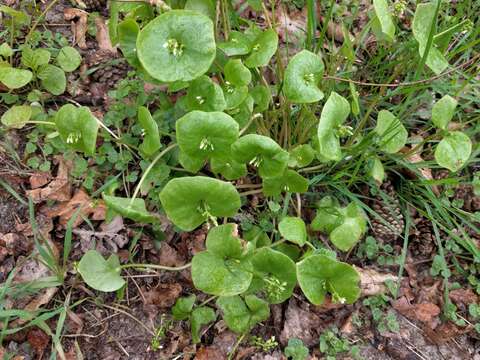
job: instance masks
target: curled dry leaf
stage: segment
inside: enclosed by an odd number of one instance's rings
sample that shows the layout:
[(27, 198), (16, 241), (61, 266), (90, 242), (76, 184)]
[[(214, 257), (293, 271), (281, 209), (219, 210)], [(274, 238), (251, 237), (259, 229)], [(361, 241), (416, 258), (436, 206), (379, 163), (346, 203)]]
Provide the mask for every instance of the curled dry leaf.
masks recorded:
[(74, 8), (68, 8), (64, 10), (64, 17), (66, 21), (71, 21), (72, 28), (72, 32), (74, 35), (74, 43), (78, 45), (82, 49), (87, 49), (86, 38), (88, 17), (88, 13), (80, 9)]
[(398, 277), (391, 274), (383, 274), (376, 271), (372, 269), (362, 269), (357, 267), (355, 268), (360, 275), (360, 280), (361, 296), (372, 296), (381, 294), (387, 291), (385, 284), (386, 281), (391, 281), (398, 282)]
[(30, 176), (29, 180), (31, 189), (36, 189), (46, 185), (51, 179), (51, 177), (50, 173), (46, 172), (37, 172)]
[(33, 203), (39, 203), (47, 200), (62, 201), (66, 201), (70, 200), (71, 194), (71, 186), (68, 179), (69, 171), (69, 167), (67, 163), (60, 157), (55, 158), (59, 162), (56, 178), (52, 181), (46, 186), (42, 188), (36, 188), (32, 190), (26, 191), (27, 196), (32, 198)]

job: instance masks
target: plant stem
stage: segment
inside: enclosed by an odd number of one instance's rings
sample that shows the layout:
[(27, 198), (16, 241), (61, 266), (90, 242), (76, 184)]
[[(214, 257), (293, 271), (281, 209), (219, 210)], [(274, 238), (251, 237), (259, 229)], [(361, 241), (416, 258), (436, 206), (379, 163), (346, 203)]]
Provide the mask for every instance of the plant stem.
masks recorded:
[(191, 267), (191, 263), (187, 263), (187, 264), (177, 267), (171, 267), (159, 265), (151, 264), (129, 263), (131, 264), (120, 265), (121, 269), (134, 268), (141, 268), (152, 269), (168, 271), (181, 271), (190, 267)]
[(52, 126), (56, 126), (55, 122), (41, 121), (36, 121), (32, 120), (30, 121), (26, 121), (25, 124), (36, 124)]
[(247, 191), (239, 194), (241, 196), (245, 196), (257, 194), (262, 192), (264, 190), (260, 189), (256, 189), (256, 190)]
[(157, 156), (150, 164), (142, 175), (142, 176), (139, 182), (136, 187), (129, 204), (131, 206), (140, 191), (142, 185), (148, 175), (158, 161), (168, 152), (177, 146), (177, 144), (173, 143), (157, 155)]
[(243, 340), (246, 335), (246, 333), (245, 333), (241, 335), (238, 340), (235, 344), (228, 356), (228, 360), (234, 359), (233, 358), (234, 354), (235, 354), (238, 347)]

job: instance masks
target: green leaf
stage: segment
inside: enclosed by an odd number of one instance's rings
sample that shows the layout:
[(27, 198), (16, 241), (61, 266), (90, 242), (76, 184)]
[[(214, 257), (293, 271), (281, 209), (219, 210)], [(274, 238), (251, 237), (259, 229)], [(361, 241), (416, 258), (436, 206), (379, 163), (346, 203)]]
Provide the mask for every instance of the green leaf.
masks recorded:
[(195, 177), (186, 177), (173, 179), (169, 181), (160, 194), (160, 199), (164, 209), (169, 219), (180, 228), (185, 231), (191, 231), (206, 221), (210, 216), (217, 217), (230, 217), (235, 215), (241, 204), (239, 195), (234, 186), (230, 183), (207, 177), (197, 176)]
[(216, 52), (214, 28), (213, 22), (206, 16), (192, 11), (184, 10), (171, 10), (159, 16), (150, 22), (140, 31), (137, 41), (137, 54), (142, 65), (149, 75), (156, 79), (164, 82), (183, 81), (190, 81), (207, 72), (214, 60)]
[(81, 56), (75, 48), (67, 46), (61, 49), (57, 57), (57, 61), (60, 67), (66, 72), (71, 72), (77, 69), (80, 64), (82, 60)]
[(13, 51), (9, 45), (8, 43), (2, 43), (0, 46), (0, 56), (1, 56), (6, 59), (6, 58), (11, 56), (13, 55)]
[(247, 0), (247, 1), (251, 8), (255, 11), (262, 11), (262, 0)]
[(95, 152), (98, 127), (98, 123), (91, 113), (88, 107), (83, 107), (77, 108), (71, 104), (66, 104), (59, 109), (55, 117), (56, 126), (61, 138), (67, 145), (76, 150), (83, 152), (88, 155), (93, 155)]
[(22, 50), (22, 54), (21, 63), (25, 66), (35, 71), (41, 66), (47, 65), (49, 63), (51, 55), (49, 51), (45, 49), (37, 49), (33, 50), (29, 47), (24, 47)]
[(248, 259), (242, 257), (243, 247), (240, 239), (237, 234), (236, 224), (226, 224), (212, 228), (207, 235), (206, 250), (198, 253), (193, 256), (191, 273), (193, 282), (196, 288), (206, 293), (219, 296), (230, 296), (239, 294), (245, 292), (250, 285), (252, 278), (252, 266)]
[(433, 105), (432, 112), (432, 121), (435, 126), (443, 130), (447, 129), (448, 124), (453, 117), (457, 104), (457, 100), (448, 95), (446, 95)]
[(365, 218), (361, 217), (347, 217), (343, 220), (342, 224), (335, 228), (330, 234), (330, 239), (333, 244), (339, 249), (343, 251), (347, 251), (351, 249), (360, 239), (364, 231), (366, 222)]
[(288, 163), (288, 152), (284, 151), (275, 141), (268, 137), (255, 134), (250, 134), (239, 138), (236, 142), (232, 144), (232, 153), (235, 160), (240, 163), (251, 163), (258, 166), (259, 173), (261, 177), (270, 177), (282, 175)]
[(224, 89), (224, 94), (226, 105), (226, 109), (234, 109), (240, 106), (245, 101), (248, 96), (248, 87), (244, 86), (238, 87), (227, 84), (225, 84)]
[(405, 146), (408, 137), (408, 133), (406, 129), (403, 125), (392, 113), (387, 110), (381, 110), (378, 114), (376, 128), (375, 126), (374, 132), (380, 136), (379, 145), (381, 150), (387, 153), (395, 153)]
[(245, 59), (245, 65), (250, 68), (266, 66), (270, 60), (277, 50), (278, 44), (278, 36), (275, 30), (269, 29), (260, 34), (253, 42), (251, 48), (251, 52), (249, 56)]
[(27, 121), (29, 121), (32, 115), (32, 110), (31, 106), (27, 105), (14, 105), (3, 114), (1, 118), (1, 123), (8, 127), (19, 129), (23, 127)]
[(322, 78), (324, 70), (324, 65), (320, 56), (307, 50), (303, 50), (292, 57), (287, 66), (285, 73), (284, 84), (283, 88), (285, 95), (291, 102), (298, 103), (311, 103), (320, 101), (324, 96), (323, 92), (317, 87)]
[(296, 167), (300, 168), (308, 166), (313, 160), (315, 156), (315, 152), (311, 145), (307, 144), (296, 146), (296, 147), (290, 151), (290, 155), (288, 163), (289, 167)]
[(247, 86), (251, 82), (252, 78), (250, 70), (244, 65), (240, 59), (230, 59), (226, 64), (224, 68), (225, 80), (236, 86)]
[(220, 86), (212, 81), (208, 76), (203, 75), (192, 81), (188, 89), (186, 97), (186, 102), (189, 110), (214, 111), (222, 111), (226, 108), (226, 104), (223, 92)]
[(360, 110), (359, 95), (355, 87), (354, 83), (350, 82), (349, 84), (350, 92), (352, 98), (351, 105), (352, 114), (356, 116), (357, 116), (360, 114)]
[(33, 75), (31, 71), (28, 70), (18, 69), (10, 67), (0, 67), (0, 82), (2, 83), (10, 89), (17, 89), (22, 87), (28, 84), (31, 80)]
[(140, 28), (138, 24), (135, 20), (131, 18), (127, 18), (118, 24), (117, 28), (118, 34), (118, 39), (120, 48), (123, 55), (127, 60), (130, 65), (137, 68), (141, 66), (137, 56), (137, 45), (136, 45), (139, 32), (140, 32)]
[(341, 222), (341, 217), (340, 206), (337, 199), (330, 196), (325, 196), (319, 201), (318, 205), (318, 209), (315, 217), (311, 225), (312, 230), (317, 231), (321, 231), (329, 233), (335, 229)]
[(257, 275), (262, 283), (265, 292), (266, 298), (269, 303), (276, 304), (283, 302), (290, 298), (296, 285), (296, 271), (295, 264), (287, 255), (269, 248), (265, 248), (257, 250), (252, 258), (252, 263)]
[(42, 86), (53, 95), (62, 95), (66, 88), (66, 79), (65, 72), (60, 68), (53, 65), (48, 64), (40, 67), (37, 75), (41, 82)]
[(14, 24), (21, 26), (30, 24), (30, 16), (24, 11), (18, 11), (10, 7), (4, 5), (0, 5), (0, 12), (2, 12), (12, 17)]
[(453, 172), (459, 170), (468, 160), (472, 151), (472, 143), (469, 137), (460, 131), (454, 131), (445, 136), (436, 147), (434, 155), (436, 160), (439, 165)]
[(270, 315), (270, 310), (268, 304), (263, 300), (253, 295), (246, 295), (243, 301), (240, 296), (222, 297), (219, 298), (216, 303), (223, 313), (223, 318), (229, 329), (239, 334), (245, 333), (249, 331), (258, 323), (267, 319)]
[(258, 226), (254, 225), (248, 231), (244, 231), (243, 233), (243, 237), (245, 240), (250, 242), (254, 244), (254, 247), (258, 248), (260, 247), (267, 246), (271, 244), (271, 241), (266, 232), (262, 230), (263, 229)]
[(268, 177), (263, 179), (263, 193), (267, 196), (275, 196), (280, 195), (283, 191), (295, 193), (305, 193), (308, 189), (309, 184), (308, 180), (295, 171), (290, 169), (286, 169), (282, 175), (275, 177)]
[(244, 34), (240, 32), (236, 31), (231, 31), (229, 35), (229, 39), (227, 42), (219, 43), (218, 46), (227, 56), (232, 56), (245, 55), (249, 53), (252, 45), (250, 39)]
[(196, 173), (205, 166), (205, 159), (203, 158), (190, 157), (182, 151), (180, 150), (178, 159), (183, 168), (192, 173)]
[(282, 237), (291, 242), (298, 244), (299, 246), (303, 246), (307, 239), (307, 235), (306, 226), (304, 222), (301, 218), (295, 217), (285, 217), (279, 222), (278, 229)]
[(175, 320), (184, 320), (188, 319), (192, 311), (194, 304), (196, 300), (196, 295), (193, 294), (186, 297), (182, 297), (178, 299), (177, 300), (175, 304), (172, 308), (172, 315)]
[[(417, 5), (413, 21), (412, 29), (413, 35), (419, 44), (419, 53), (423, 58), (427, 45), (431, 27), (435, 25), (435, 10), (437, 6), (435, 2), (429, 2), (427, 3), (422, 3)], [(439, 50), (433, 42), (426, 59), (426, 65), (437, 75), (444, 71), (449, 65), (443, 54)]]
[(309, 353), (309, 349), (304, 344), (302, 340), (296, 338), (292, 338), (288, 340), (288, 346), (285, 348), (284, 353), (286, 357), (292, 358), (292, 360), (306, 360), (308, 357)]
[(127, 218), (140, 223), (151, 223), (156, 221), (156, 217), (148, 212), (146, 209), (145, 202), (143, 199), (139, 198), (134, 199), (133, 203), (131, 202), (131, 198), (126, 198), (120, 197), (110, 196), (103, 194), (102, 196), (108, 208), (112, 209), (123, 217)]
[(350, 304), (357, 300), (360, 295), (360, 290), (359, 285), (360, 277), (357, 271), (351, 265), (337, 261), (325, 255), (312, 255), (297, 263), (297, 276), (300, 287), (308, 300), (315, 305), (320, 305), (324, 302), (326, 294), (330, 293), (334, 302), (346, 303)]
[(195, 308), (192, 312), (190, 321), (192, 337), (192, 342), (195, 344), (201, 342), (200, 336), (200, 332), (202, 325), (205, 325), (216, 320), (216, 315), (214, 310), (209, 307), (203, 306)]
[(113, 254), (106, 260), (102, 257), (102, 255), (95, 250), (88, 250), (83, 256), (78, 265), (78, 271), (87, 285), (88, 285), (94, 289), (105, 292), (110, 292), (118, 290), (125, 285), (125, 280), (120, 276), (121, 270), (120, 263), (117, 255)]
[(368, 165), (367, 165), (369, 177), (370, 175), (376, 182), (381, 184), (385, 178), (385, 171), (382, 163), (378, 157), (374, 156), (368, 160)]
[(216, 11), (215, 7), (216, 1), (212, 0), (187, 0), (184, 7), (185, 10), (190, 10), (195, 11), (204, 15), (208, 16), (210, 19), (215, 20)]
[(320, 120), (317, 131), (317, 135), (319, 144), (319, 153), (324, 159), (328, 160), (339, 161), (342, 157), (339, 138), (337, 134), (337, 130), (340, 125), (342, 125), (347, 118), (350, 112), (350, 106), (347, 100), (335, 92), (332, 92), (325, 104), (322, 110)]
[(212, 158), (210, 163), (212, 172), (216, 174), (220, 174), (226, 179), (230, 181), (238, 179), (246, 175), (247, 173), (247, 169), (245, 164), (242, 164), (228, 158), (220, 157), (222, 158)]
[(187, 155), (195, 158), (204, 159), (214, 157), (222, 157), (230, 152), (231, 145), (238, 139), (239, 133), (239, 126), (237, 122), (227, 114), (220, 112), (212, 112), (192, 111), (176, 121), (176, 130), (177, 142), (181, 150)]
[(272, 98), (270, 90), (267, 86), (260, 85), (256, 85), (250, 92), (250, 94), (252, 97), (256, 106), (255, 106), (254, 110), (256, 113), (260, 113), (266, 111), (268, 108)]
[(148, 156), (151, 156), (161, 148), (161, 144), (158, 129), (158, 125), (152, 117), (148, 109), (144, 106), (140, 106), (137, 111), (138, 111), (138, 120), (143, 130), (143, 141), (139, 148), (140, 150)]
[(390, 41), (393, 41), (395, 36), (395, 26), (393, 22), (392, 17), (390, 13), (388, 4), (386, 0), (373, 0), (373, 3), (377, 19), (378, 19), (381, 26), (382, 32), (387, 36)]

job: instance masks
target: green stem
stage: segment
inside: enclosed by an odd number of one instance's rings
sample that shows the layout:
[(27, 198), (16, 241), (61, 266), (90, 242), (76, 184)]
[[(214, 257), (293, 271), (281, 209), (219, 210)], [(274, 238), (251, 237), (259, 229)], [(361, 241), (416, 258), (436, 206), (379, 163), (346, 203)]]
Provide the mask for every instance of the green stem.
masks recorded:
[(262, 192), (264, 190), (260, 189), (255, 189), (257, 190), (254, 190), (243, 192), (238, 195), (242, 196), (245, 196), (257, 194)]
[(191, 263), (186, 264), (182, 266), (176, 267), (171, 267), (159, 265), (151, 264), (130, 263), (130, 264), (121, 265), (120, 267), (121, 269), (134, 268), (140, 268), (151, 269), (169, 271), (181, 271), (190, 267), (191, 267)]
[(25, 124), (38, 124), (43, 125), (56, 126), (55, 122), (41, 121), (36, 121), (30, 120), (32, 121), (26, 121)]

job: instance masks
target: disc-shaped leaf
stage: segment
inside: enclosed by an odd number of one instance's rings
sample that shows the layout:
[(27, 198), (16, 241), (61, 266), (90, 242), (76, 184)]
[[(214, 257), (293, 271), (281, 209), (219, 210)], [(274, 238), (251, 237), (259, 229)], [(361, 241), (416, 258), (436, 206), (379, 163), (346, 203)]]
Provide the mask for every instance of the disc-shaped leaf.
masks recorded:
[(379, 143), (380, 149), (388, 153), (395, 153), (399, 151), (405, 144), (408, 137), (408, 133), (406, 129), (400, 121), (392, 113), (387, 110), (381, 110), (378, 114), (376, 126), (374, 130), (380, 137)]
[(297, 167), (301, 168), (309, 165), (313, 160), (315, 156), (315, 152), (311, 145), (307, 144), (296, 146), (296, 147), (290, 151), (290, 155), (288, 165), (291, 167)]
[(343, 220), (342, 224), (335, 228), (330, 234), (330, 239), (335, 246), (339, 249), (343, 251), (347, 251), (351, 249), (360, 239), (363, 233), (363, 229), (365, 226), (366, 220), (361, 217), (347, 217)]
[(460, 169), (469, 159), (472, 149), (472, 143), (469, 137), (460, 131), (457, 131), (450, 133), (444, 137), (437, 146), (435, 152), (435, 159), (439, 165), (450, 170), (450, 171), (454, 172)]
[(28, 105), (14, 105), (3, 114), (1, 118), (1, 123), (8, 127), (19, 129), (23, 127), (27, 121), (29, 121), (32, 115), (32, 107)]
[(200, 331), (202, 326), (207, 324), (216, 320), (216, 316), (215, 312), (211, 307), (202, 306), (194, 309), (191, 314), (190, 322), (192, 338), (192, 342), (195, 344), (201, 342), (200, 335)]
[(164, 209), (169, 219), (180, 228), (185, 231), (191, 231), (207, 220), (208, 216), (221, 217), (227, 217), (234, 216), (240, 207), (241, 204), (239, 195), (234, 186), (230, 183), (207, 177), (198, 176), (194, 177), (186, 177), (173, 179), (169, 181), (160, 194), (160, 199)]
[(55, 117), (56, 126), (61, 138), (67, 145), (76, 150), (83, 152), (88, 155), (93, 155), (95, 152), (96, 143), (98, 128), (98, 123), (91, 113), (88, 107), (83, 107), (77, 108), (71, 104), (66, 104), (59, 109)]
[(382, 32), (387, 36), (390, 41), (394, 40), (395, 32), (395, 26), (393, 22), (391, 14), (386, 0), (373, 0), (374, 7), (376, 16), (380, 24)]
[(239, 334), (247, 333), (250, 330), (258, 323), (267, 319), (270, 315), (270, 310), (267, 302), (253, 295), (246, 295), (243, 301), (240, 296), (222, 297), (219, 298), (216, 303), (223, 313), (223, 318), (229, 329)]
[(43, 87), (53, 95), (61, 95), (65, 91), (66, 87), (66, 78), (65, 73), (62, 69), (58, 67), (53, 65), (48, 64), (40, 67), (37, 74), (38, 78), (41, 79), (41, 83)]
[(253, 97), (249, 94), (248, 94), (244, 101), (236, 108), (230, 111), (230, 113), (235, 120), (239, 125), (242, 129), (246, 125), (251, 118), (253, 110), (254, 104)]
[(263, 179), (263, 193), (268, 196), (275, 196), (279, 195), (283, 192), (300, 193), (305, 193), (308, 189), (309, 184), (308, 180), (295, 171), (290, 169), (286, 169), (282, 175), (274, 177), (268, 177)]
[(137, 39), (137, 54), (142, 65), (149, 75), (158, 80), (165, 82), (171, 82), (180, 80), (190, 81), (207, 72), (215, 57), (216, 52), (214, 28), (213, 23), (207, 16), (189, 10), (171, 10), (159, 16), (147, 24), (140, 32)]
[(137, 47), (136, 49), (137, 38), (140, 31), (140, 28), (136, 20), (132, 18), (127, 18), (118, 24), (117, 28), (119, 45), (123, 55), (127, 60), (129, 64), (137, 68), (141, 66), (137, 56)]
[(252, 263), (257, 274), (261, 274), (260, 278), (264, 285), (263, 286), (267, 300), (271, 303), (274, 304), (280, 303), (290, 298), (296, 284), (296, 269), (295, 264), (287, 255), (269, 248), (264, 248), (259, 250), (258, 250), (252, 258)]
[(236, 142), (232, 144), (232, 153), (235, 160), (240, 163), (251, 163), (258, 166), (260, 176), (267, 177), (279, 176), (283, 173), (287, 165), (289, 155), (275, 141), (268, 137), (255, 134), (250, 134), (239, 138)]
[(234, 109), (240, 106), (244, 102), (248, 95), (248, 86), (241, 86), (239, 87), (228, 84), (225, 84), (224, 89), (224, 94), (226, 105), (226, 109)]
[(203, 159), (218, 156), (222, 156), (229, 153), (231, 145), (238, 139), (239, 133), (239, 126), (237, 122), (227, 114), (220, 112), (212, 112), (192, 111), (176, 121), (176, 130), (177, 142), (181, 150), (188, 156)]
[(227, 42), (219, 43), (218, 46), (226, 55), (231, 56), (245, 55), (249, 53), (251, 48), (251, 42), (249, 38), (244, 34), (240, 32), (236, 31), (231, 31), (229, 34), (229, 39)]
[(292, 57), (287, 66), (285, 73), (284, 84), (283, 88), (285, 95), (291, 102), (298, 103), (311, 103), (319, 101), (324, 97), (323, 92), (317, 87), (322, 77), (324, 69), (324, 65), (320, 56), (307, 50), (303, 50)]
[(239, 163), (231, 159), (221, 157), (223, 158), (212, 158), (210, 163), (211, 167), (211, 170), (215, 173), (221, 174), (225, 179), (230, 180), (235, 180), (246, 175), (247, 173), (247, 169), (245, 164)]
[(106, 260), (102, 257), (102, 255), (95, 250), (88, 250), (83, 256), (78, 265), (78, 271), (87, 285), (88, 285), (94, 289), (105, 292), (109, 292), (118, 290), (124, 286), (125, 280), (120, 276), (121, 270), (120, 264), (117, 255), (113, 254)]
[(276, 51), (278, 46), (278, 36), (275, 30), (269, 29), (259, 34), (260, 35), (253, 41), (250, 54), (245, 61), (245, 65), (250, 68), (266, 66)]
[(317, 131), (317, 135), (319, 144), (319, 152), (322, 157), (327, 160), (339, 161), (342, 157), (339, 138), (338, 139), (337, 131), (338, 127), (346, 120), (350, 112), (350, 105), (346, 99), (334, 92), (332, 92), (325, 104), (322, 110), (320, 120)]
[(457, 104), (457, 100), (448, 95), (446, 95), (433, 105), (432, 110), (432, 121), (435, 126), (443, 130), (447, 129), (448, 124), (453, 117)]
[(9, 67), (10, 66), (0, 66), (0, 82), (2, 83), (10, 89), (17, 89), (22, 87), (28, 84), (31, 80), (33, 75), (31, 71)]
[(297, 264), (297, 276), (300, 287), (307, 298), (313, 305), (320, 305), (324, 302), (327, 292), (331, 294), (333, 302), (347, 303), (352, 304), (360, 295), (359, 281), (360, 277), (357, 271), (351, 266), (345, 263), (337, 261), (325, 255), (311, 255)]
[(226, 64), (224, 68), (225, 80), (236, 86), (245, 86), (250, 83), (252, 78), (250, 70), (244, 65), (240, 59), (230, 59)]
[(71, 72), (77, 69), (80, 64), (82, 59), (79, 53), (75, 48), (68, 46), (61, 48), (57, 57), (57, 61), (60, 67), (66, 72)]
[(156, 217), (148, 212), (146, 209), (145, 202), (143, 199), (139, 198), (134, 199), (133, 203), (131, 202), (131, 198), (126, 198), (120, 197), (110, 196), (103, 194), (103, 198), (108, 208), (112, 209), (123, 217), (127, 218), (140, 223), (151, 223), (156, 221)]
[(291, 217), (287, 216), (281, 220), (278, 226), (278, 229), (282, 237), (303, 247), (307, 239), (307, 235), (306, 226), (304, 222), (301, 218), (297, 217)]
[(186, 102), (189, 110), (214, 111), (222, 111), (226, 108), (226, 104), (223, 92), (220, 86), (212, 81), (208, 76), (203, 75), (192, 81), (188, 89), (186, 97)]
[(144, 106), (140, 106), (137, 111), (138, 111), (138, 119), (139, 123), (142, 127), (143, 142), (139, 147), (140, 150), (148, 156), (150, 156), (159, 150), (161, 146), (160, 138), (158, 130), (158, 125), (152, 117), (148, 109)]

